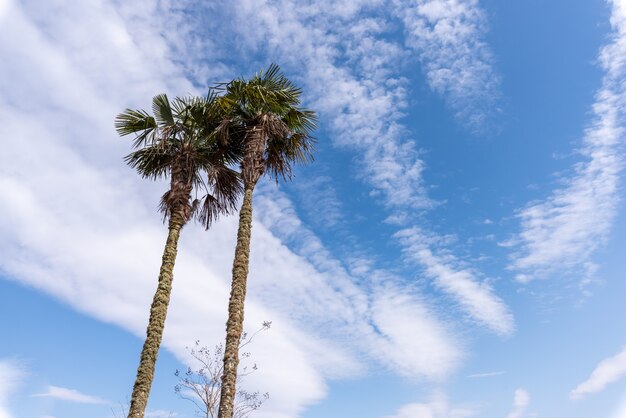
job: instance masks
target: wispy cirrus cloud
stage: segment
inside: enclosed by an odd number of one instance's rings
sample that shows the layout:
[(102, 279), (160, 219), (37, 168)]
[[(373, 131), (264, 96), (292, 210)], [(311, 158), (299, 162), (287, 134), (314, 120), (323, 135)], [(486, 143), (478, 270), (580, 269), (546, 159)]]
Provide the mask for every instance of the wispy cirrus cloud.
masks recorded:
[(303, 286), (297, 283), (267, 283), (268, 287), (260, 291), (264, 301), (272, 306), (278, 306), (291, 316), (307, 307), (311, 309), (302, 320), (315, 329), (324, 329), (330, 337), (342, 339), (351, 334), (350, 340), (359, 342), (351, 348), (360, 355), (376, 359), (395, 373), (414, 378), (440, 379), (446, 377), (459, 363), (463, 357), (460, 341), (447, 330), (446, 324), (438, 320), (427, 303), (417, 290), (401, 284), (404, 280), (388, 272), (363, 265), (355, 271), (348, 272), (314, 234), (300, 221), (290, 200), (276, 187), (268, 183), (262, 185), (256, 202), (261, 223), (269, 229), (298, 254), (305, 257), (321, 273), (316, 282), (311, 282)]
[[(122, 166), (121, 157), (129, 151), (128, 143), (116, 137), (111, 124), (115, 114), (128, 106), (145, 106), (153, 93), (195, 91), (184, 69), (174, 58), (167, 40), (161, 36), (161, 16), (177, 12), (158, 2), (145, 1), (140, 5), (145, 12), (140, 16), (124, 4), (97, 3), (93, 5), (31, 2), (11, 3), (0, 28), (0, 52), (6, 63), (0, 70), (0, 134), (13, 137), (0, 156), (0, 193), (11, 198), (0, 201), (1, 269), (8, 277), (53, 295), (80, 311), (143, 336), (165, 231), (154, 209), (164, 186), (160, 183), (143, 183), (131, 170)], [(439, 380), (453, 371), (464, 355), (457, 338), (415, 289), (402, 287), (398, 278), (376, 269), (360, 269), (360, 277), (346, 271), (314, 234), (303, 226), (288, 199), (277, 195), (263, 200), (272, 190), (259, 190), (258, 208), (266, 214), (255, 226), (251, 264), (251, 288), (247, 312), (248, 324), (270, 319), (274, 322), (271, 341), (259, 339), (255, 346), (255, 358), (262, 368), (248, 382), (260, 384), (274, 395), (258, 416), (291, 417), (326, 395), (328, 378), (365, 372), (370, 361), (400, 375)], [(164, 346), (184, 360), (186, 345), (195, 340), (218, 341), (224, 337), (222, 325), (225, 320), (229, 273), (236, 228), (236, 218), (225, 218), (207, 233), (190, 225), (183, 232)], [(82, 395), (57, 388), (47, 394), (78, 398)], [(17, 48), (8, 35), (23, 38), (28, 48)], [(216, 303), (206, 304), (206, 294)], [(34, 147), (32, 138), (42, 139)], [(344, 342), (347, 334), (354, 343)]]
[(489, 372), (477, 373), (471, 374), (466, 377), (470, 378), (484, 378), (500, 376), (506, 373), (504, 372), (506, 371), (495, 371), (493, 372)]
[[(392, 8), (380, 0), (345, 1), (328, 4), (324, 1), (310, 2), (295, 0), (267, 0), (263, 1), (237, 0), (229, 14), (235, 21), (225, 30), (237, 33), (239, 39), (243, 38), (248, 49), (284, 63), (303, 79), (312, 106), (320, 110), (328, 124), (335, 144), (356, 151), (359, 155), (361, 177), (388, 207), (396, 209), (431, 208), (433, 204), (426, 191), (422, 176), (425, 167), (415, 142), (402, 122), (408, 105), (408, 84), (401, 71), (415, 54), (424, 68), (431, 87), (445, 98), (463, 121), (475, 129), (483, 123), (499, 93), (498, 75), (493, 68), (491, 54), (483, 39), (486, 28), (486, 21), (477, 1), (438, 0), (420, 1), (414, 3), (394, 2)], [(405, 40), (389, 35), (398, 29), (395, 20), (399, 17), (404, 26)]]
[(579, 399), (587, 395), (599, 392), (605, 389), (606, 386), (626, 376), (626, 346), (621, 352), (600, 362), (593, 371), (588, 379), (580, 384), (570, 392), (571, 399)]
[(260, 2), (247, 0), (240, 0), (233, 3), (234, 22), (230, 29), (247, 40), (248, 47), (255, 51), (264, 50), (269, 58), (285, 63), (289, 69), (301, 74), (311, 105), (321, 112), (331, 132), (335, 144), (359, 152), (361, 178), (373, 187), (373, 193), (380, 195), (384, 203), (390, 207), (404, 207), (423, 208), (431, 205), (422, 182), (423, 163), (420, 159), (415, 143), (407, 138), (408, 132), (401, 122), (406, 106), (406, 81), (398, 74), (397, 67), (404, 60), (405, 52), (400, 44), (389, 39), (385, 35), (390, 29), (390, 24), (384, 15), (384, 3), (379, 1), (333, 2), (332, 6), (318, 2), (314, 5), (304, 1), (281, 0)]
[[(407, 106), (407, 84), (399, 70), (415, 51), (425, 68), (432, 87), (454, 105), (464, 121), (476, 128), (484, 122), (486, 113), (480, 114), (481, 109), (491, 109), (499, 88), (489, 51), (483, 40), (485, 20), (477, 2), (439, 1), (421, 1), (414, 5), (396, 2), (391, 13), (381, 1), (342, 2), (331, 7), (311, 7), (308, 2), (282, 0), (255, 2), (240, 0), (233, 10), (235, 32), (245, 39), (250, 50), (263, 50), (295, 71), (304, 71), (301, 76), (313, 106), (321, 111), (331, 133), (335, 145), (355, 151), (359, 157), (361, 178), (372, 187), (371, 194), (379, 199), (389, 211), (388, 223), (407, 226), (413, 221), (409, 213), (435, 208), (436, 204), (429, 198), (423, 176), (425, 164), (402, 119)], [(438, 276), (440, 287), (456, 297), (460, 304), (480, 323), (501, 334), (512, 333), (513, 320), (505, 305), (486, 284), (480, 284), (468, 271), (455, 271), (431, 255), (417, 259), (430, 275)], [(387, 35), (393, 30), (392, 17), (401, 16), (407, 34), (404, 42)]]
[(331, 177), (326, 175), (322, 175), (309, 179), (299, 179), (297, 186), (298, 193), (298, 197), (311, 223), (323, 229), (333, 228), (339, 224), (345, 217), (341, 203)]
[(111, 402), (99, 397), (85, 394), (73, 389), (66, 388), (57, 386), (49, 385), (45, 392), (31, 395), (34, 397), (42, 397), (76, 403), (89, 404), (110, 404)]
[[(144, 9), (143, 20), (126, 19), (122, 11), (108, 5), (45, 4), (54, 8), (54, 14), (40, 4), (11, 3), (0, 25), (0, 53), (5, 63), (0, 70), (0, 116), (2, 133), (15, 137), (0, 157), (0, 189), (6, 197), (0, 204), (2, 235), (0, 265), (4, 276), (39, 289), (65, 301), (77, 310), (126, 329), (139, 336), (144, 335), (150, 296), (153, 292), (164, 230), (155, 211), (162, 184), (141, 184), (138, 177), (122, 165), (121, 158), (129, 149), (128, 143), (116, 137), (112, 125), (115, 113), (134, 103), (148, 104), (150, 96), (163, 90), (184, 91), (191, 86), (159, 47), (163, 46), (158, 19), (150, 20), (157, 3)], [(177, 279), (168, 323), (172, 324), (164, 338), (164, 346), (183, 358), (186, 345), (195, 340), (220, 341), (223, 337), (221, 326), (210, 329), (204, 326), (176, 326), (189, 323), (189, 314), (199, 318), (203, 324), (223, 324), (228, 296), (228, 268), (234, 247), (236, 220), (230, 218), (208, 234), (196, 231), (198, 242), (208, 242), (199, 256), (186, 256), (184, 238), (176, 273)], [(287, 332), (289, 320), (281, 321), (279, 314), (269, 314), (252, 300), (249, 319), (275, 319), (273, 344), (264, 348), (266, 369), (278, 386), (265, 387), (274, 395), (275, 404), (265, 408), (269, 416), (293, 416), (305, 406), (323, 397), (325, 392), (324, 377), (308, 360), (306, 337)], [(257, 225), (255, 231), (262, 248), (281, 255), (278, 265), (311, 274), (316, 272)], [(281, 269), (257, 269), (259, 274), (273, 278), (292, 273)], [(290, 368), (271, 367), (278, 351)], [(14, 35), (23, 39), (28, 48), (17, 48), (9, 41)], [(221, 303), (209, 304), (197, 294), (208, 295)], [(123, 42), (111, 42), (110, 30), (115, 31)], [(328, 345), (325, 352), (331, 357), (338, 351)], [(97, 65), (100, 59), (112, 59), (112, 64)], [(184, 236), (194, 236), (194, 228), (186, 228)], [(89, 57), (93, 50), (98, 50), (93, 63)], [(257, 256), (261, 265), (273, 265)], [(70, 19), (74, 24), (55, 24)], [(30, 170), (31, 164), (37, 164), (38, 170)], [(192, 278), (192, 283), (185, 283), (184, 277)], [(42, 139), (33, 147), (33, 138)], [(290, 377), (295, 370), (299, 380)]]
[(593, 253), (605, 243), (613, 223), (619, 201), (619, 180), (624, 164), (623, 152), (624, 140), (624, 120), (626, 109), (626, 89), (623, 82), (626, 72), (626, 7), (622, 1), (612, 1), (611, 23), (613, 30), (610, 43), (600, 50), (599, 64), (605, 72), (601, 87), (595, 96), (596, 100), (592, 107), (593, 118), (584, 134), (582, 147), (579, 151), (584, 160), (574, 165), (571, 176), (562, 178), (563, 186), (556, 189), (544, 200), (533, 202), (518, 212), (517, 216), (521, 223), (521, 232), (506, 245), (518, 246), (510, 267), (519, 272), (516, 279), (523, 283), (547, 276), (551, 273), (564, 270), (584, 275), (582, 283), (589, 280), (596, 268), (592, 260)]
[[(163, 229), (153, 211), (162, 184), (144, 185), (117, 162), (128, 150), (127, 144), (114, 136), (111, 124), (115, 113), (128, 106), (144, 106), (155, 92), (193, 92), (210, 77), (232, 75), (238, 51), (245, 61), (263, 51), (300, 77), (312, 107), (320, 110), (337, 146), (356, 152), (360, 176), (389, 211), (403, 217), (410, 210), (432, 208), (422, 177), (425, 165), (402, 120), (407, 106), (407, 82), (397, 71), (409, 54), (400, 43), (386, 36), (392, 30), (383, 1), (317, 3), (276, 1), (255, 2), (240, 0), (212, 13), (194, 13), (193, 19), (162, 2), (143, 0), (138, 4), (96, 2), (71, 6), (61, 1), (46, 3), (55, 13), (35, 2), (9, 3), (0, 30), (25, 40), (28, 49), (0, 40), (0, 54), (12, 57), (0, 70), (0, 132), (17, 136), (0, 156), (0, 190), (12, 198), (0, 203), (3, 259), (0, 267), (12, 277), (54, 295), (85, 313), (143, 335), (156, 266), (146, 262), (159, 252)], [(251, 269), (254, 273), (248, 306), (248, 321), (274, 320), (272, 341), (257, 341), (255, 357), (263, 366), (249, 381), (275, 394), (258, 416), (291, 417), (326, 396), (326, 379), (364, 373), (371, 361), (410, 378), (441, 379), (450, 374), (464, 357), (461, 343), (415, 288), (402, 283), (403, 279), (365, 264), (349, 272), (302, 223), (289, 200), (277, 191), (259, 189), (257, 213), (264, 213), (254, 231)], [(208, 234), (189, 225), (183, 237), (164, 346), (184, 359), (184, 347), (194, 340), (220, 341), (223, 329), (204, 326), (224, 323), (225, 302), (206, 305), (205, 294), (226, 302), (231, 252), (223, 250), (234, 247), (236, 219), (223, 219)], [(229, 25), (228, 32), (244, 45), (212, 45), (193, 26)], [(45, 138), (34, 150), (26, 138)], [(183, 31), (166, 31), (186, 18)], [(200, 325), (188, 322), (189, 316), (201, 318)]]
[(472, 269), (460, 267), (457, 259), (444, 249), (440, 255), (435, 255), (431, 248), (437, 246), (437, 238), (424, 233), (420, 228), (410, 228), (399, 231), (395, 236), (401, 244), (406, 257), (423, 266), (426, 275), (433, 279), (435, 286), (445, 293), (451, 296), (472, 319), (486, 326), (496, 333), (503, 335), (510, 335), (514, 330), (514, 319), (506, 305), (495, 293), (493, 288), (488, 283), (479, 281)]
[(494, 58), (485, 40), (487, 28), (487, 19), (477, 0), (418, 0), (410, 3), (402, 0), (394, 2), (394, 13), (400, 17), (404, 24), (406, 36), (405, 43), (416, 52), (424, 70), (429, 87), (442, 96), (446, 102), (454, 111), (458, 120), (474, 131), (482, 131), (497, 113), (500, 94), (500, 77), (494, 67)]
[(387, 364), (391, 370), (410, 378), (423, 377), (442, 380), (457, 366), (464, 353), (456, 346), (451, 345), (452, 339), (427, 308), (420, 297), (411, 293), (409, 289), (386, 285), (375, 289), (372, 305), (371, 321), (379, 331), (371, 335), (371, 348), (377, 348), (373, 353), (379, 356), (379, 361)]

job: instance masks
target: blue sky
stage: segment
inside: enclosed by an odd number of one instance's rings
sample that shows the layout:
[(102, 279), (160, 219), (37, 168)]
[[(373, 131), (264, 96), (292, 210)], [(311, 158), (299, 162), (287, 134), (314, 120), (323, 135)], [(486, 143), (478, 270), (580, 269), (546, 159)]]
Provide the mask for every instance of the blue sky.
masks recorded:
[[(153, 95), (204, 94), (207, 84), (250, 75), (274, 61), (303, 89), (305, 105), (320, 113), (316, 162), (298, 169), (293, 183), (277, 185), (269, 180), (257, 187), (246, 324), (250, 332), (269, 319), (273, 328), (257, 337), (250, 351), (260, 370), (246, 378), (247, 389), (268, 391), (271, 397), (254, 416), (261, 418), (325, 418), (355, 416), (366, 418), (626, 418), (626, 324), (624, 320), (626, 217), (623, 194), (626, 93), (626, 1), (364, 0), (235, 0), (231, 2), (107, 1), (0, 1), (0, 336), (0, 418), (43, 418), (114, 417), (130, 394), (166, 234), (156, 207), (166, 183), (143, 181), (121, 161), (131, 144), (115, 135), (112, 119), (125, 108), (148, 108)], [(212, 347), (223, 339), (237, 217), (226, 217), (206, 232), (194, 224), (184, 228), (175, 273), (174, 290), (147, 416), (193, 417), (194, 408), (174, 394), (174, 371), (193, 364), (184, 348), (198, 340)]]

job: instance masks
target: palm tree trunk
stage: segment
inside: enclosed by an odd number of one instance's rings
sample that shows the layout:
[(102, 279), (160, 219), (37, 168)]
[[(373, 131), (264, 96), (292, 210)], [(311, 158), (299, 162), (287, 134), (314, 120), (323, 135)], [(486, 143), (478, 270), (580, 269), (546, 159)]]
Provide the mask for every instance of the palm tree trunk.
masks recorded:
[(246, 292), (250, 247), (252, 220), (252, 197), (255, 183), (246, 182), (243, 201), (240, 213), (236, 247), (232, 273), (232, 284), (228, 312), (228, 317), (226, 329), (226, 340), (222, 381), (218, 418), (233, 418), (235, 396), (236, 392), (237, 369), (239, 361), (238, 350), (243, 329), (244, 313), (244, 305)]
[(161, 342), (172, 288), (173, 270), (177, 253), (177, 248), (180, 232), (184, 224), (183, 217), (178, 213), (174, 213), (170, 218), (167, 239), (162, 258), (162, 262), (158, 280), (158, 284), (151, 307), (146, 339), (141, 353), (140, 362), (132, 394), (128, 418), (143, 418), (147, 404), (150, 390), (154, 376), (155, 364), (157, 360), (158, 352)]

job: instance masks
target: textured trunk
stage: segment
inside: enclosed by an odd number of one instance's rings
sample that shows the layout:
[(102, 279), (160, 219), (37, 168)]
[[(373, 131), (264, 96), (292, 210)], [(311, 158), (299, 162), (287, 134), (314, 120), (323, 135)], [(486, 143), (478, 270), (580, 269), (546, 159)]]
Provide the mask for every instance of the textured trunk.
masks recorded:
[(235, 396), (236, 392), (237, 369), (239, 360), (238, 352), (243, 329), (244, 313), (244, 305), (246, 292), (250, 247), (252, 220), (252, 197), (255, 183), (246, 183), (243, 201), (240, 213), (237, 241), (232, 273), (232, 285), (228, 311), (227, 330), (221, 392), (218, 418), (233, 418)]
[(146, 339), (141, 353), (140, 362), (132, 394), (128, 418), (143, 418), (147, 404), (152, 382), (154, 377), (155, 364), (157, 360), (158, 351), (161, 343), (172, 286), (173, 270), (177, 253), (177, 248), (180, 232), (185, 222), (184, 215), (177, 213), (170, 218), (168, 235), (163, 255), (158, 281), (158, 285), (151, 307)]

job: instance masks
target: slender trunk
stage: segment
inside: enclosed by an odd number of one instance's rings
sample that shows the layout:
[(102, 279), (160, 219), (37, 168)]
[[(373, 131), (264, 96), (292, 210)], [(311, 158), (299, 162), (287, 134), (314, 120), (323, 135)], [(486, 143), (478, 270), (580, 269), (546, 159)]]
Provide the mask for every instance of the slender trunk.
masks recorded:
[(233, 418), (236, 389), (237, 371), (239, 360), (238, 352), (243, 329), (244, 313), (244, 305), (246, 292), (250, 247), (252, 220), (252, 197), (255, 183), (246, 182), (243, 201), (240, 213), (236, 247), (232, 273), (232, 284), (228, 312), (226, 343), (224, 354), (224, 361), (218, 418)]
[(154, 376), (155, 364), (157, 360), (158, 352), (161, 342), (172, 288), (173, 270), (177, 253), (177, 248), (180, 232), (184, 224), (183, 218), (180, 213), (175, 213), (170, 217), (168, 235), (162, 258), (162, 262), (158, 280), (158, 284), (151, 307), (146, 339), (143, 346), (136, 378), (133, 389), (128, 418), (143, 418), (147, 404), (152, 383)]

